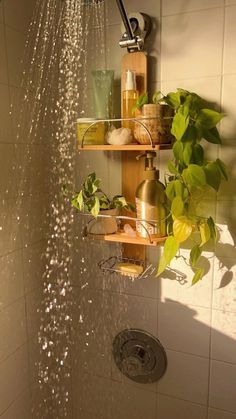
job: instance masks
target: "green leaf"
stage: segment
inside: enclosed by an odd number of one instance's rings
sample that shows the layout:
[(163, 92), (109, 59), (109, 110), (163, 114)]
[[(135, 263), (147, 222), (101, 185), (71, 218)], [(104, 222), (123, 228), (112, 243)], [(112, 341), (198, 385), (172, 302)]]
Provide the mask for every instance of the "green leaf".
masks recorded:
[(203, 147), (199, 144), (195, 144), (193, 148), (192, 158), (194, 162), (194, 163), (198, 164), (198, 165), (203, 163), (204, 156), (204, 152)]
[(204, 274), (204, 269), (200, 268), (198, 268), (194, 275), (193, 279), (192, 280), (192, 285), (194, 285), (201, 280)]
[(204, 171), (206, 176), (206, 180), (209, 185), (217, 191), (218, 191), (221, 181), (221, 173), (217, 163), (213, 162), (209, 162), (204, 168)]
[(184, 186), (182, 182), (178, 179), (177, 178), (174, 182), (175, 195), (180, 197), (182, 198), (183, 196)]
[(171, 202), (174, 199), (175, 195), (175, 185), (174, 181), (170, 181), (165, 190), (165, 192), (167, 196), (167, 197)]
[(223, 179), (227, 180), (226, 181), (228, 180), (228, 176), (226, 167), (224, 163), (219, 159), (217, 159), (215, 163), (216, 163), (221, 173)]
[(178, 243), (184, 242), (184, 241), (188, 239), (192, 232), (192, 222), (186, 217), (182, 216), (174, 220), (173, 227), (173, 233)]
[(91, 213), (94, 217), (98, 217), (97, 216), (99, 213), (100, 209), (100, 205), (99, 198), (96, 196), (94, 196), (94, 204), (92, 208), (91, 209)]
[(182, 142), (178, 141), (176, 141), (173, 146), (173, 152), (174, 156), (177, 161), (178, 162), (182, 160), (183, 158), (183, 146)]
[(189, 117), (188, 108), (184, 106), (181, 106), (178, 110), (173, 119), (171, 131), (172, 135), (174, 135), (177, 140), (181, 140), (188, 126), (189, 122)]
[(142, 108), (144, 104), (148, 104), (148, 93), (143, 93), (145, 94), (140, 95), (137, 100), (133, 108), (132, 109), (132, 113), (134, 113), (136, 109), (140, 109)]
[(186, 142), (184, 146), (183, 157), (184, 163), (187, 165), (189, 165), (191, 161), (192, 155), (192, 149), (193, 151), (192, 144), (188, 142), (187, 143)]
[(171, 207), (171, 211), (174, 217), (178, 217), (182, 215), (183, 215), (184, 209), (184, 204), (180, 196), (177, 196), (173, 199)]
[(206, 177), (203, 168), (195, 164), (191, 164), (183, 171), (182, 175), (184, 180), (186, 184), (192, 187), (201, 187), (206, 185)]
[(173, 162), (172, 161), (168, 161), (167, 164), (169, 172), (173, 174), (178, 175), (178, 171), (175, 166)]
[(216, 126), (225, 115), (221, 113), (215, 111), (211, 109), (201, 109), (198, 115), (196, 122), (196, 126), (198, 127), (198, 126), (203, 128), (210, 129)]
[(173, 108), (178, 109), (178, 108), (181, 104), (180, 97), (180, 92), (171, 92), (166, 95), (168, 96), (164, 96), (163, 100), (170, 106)]
[(154, 93), (152, 97), (152, 101), (154, 104), (158, 104), (160, 102), (161, 98), (161, 93), (162, 92), (158, 91)]
[(199, 246), (202, 246), (210, 240), (211, 236), (211, 234), (209, 226), (207, 222), (205, 222), (200, 224), (199, 229), (201, 237), (201, 245)]
[(183, 142), (195, 142), (198, 138), (198, 133), (196, 127), (192, 125), (189, 125), (186, 130), (182, 139)]
[(169, 236), (166, 241), (164, 247), (164, 254), (165, 260), (167, 264), (168, 265), (175, 256), (179, 249), (179, 244), (174, 236)]
[(200, 256), (201, 256), (202, 249), (197, 245), (196, 245), (191, 249), (190, 256), (190, 262), (193, 267), (195, 267), (198, 261)]
[(215, 242), (216, 242), (217, 236), (217, 230), (214, 220), (213, 221), (212, 217), (209, 217), (207, 221), (208, 226), (210, 231), (210, 236), (214, 241)]
[(165, 259), (164, 254), (163, 254), (160, 260), (158, 265), (158, 269), (156, 275), (157, 276), (158, 276), (165, 271), (166, 267), (167, 267), (167, 263)]
[(203, 138), (209, 142), (215, 144), (221, 144), (221, 139), (218, 131), (216, 127), (214, 127), (210, 129), (204, 129), (202, 130), (202, 134)]
[(82, 211), (84, 203), (83, 195), (83, 191), (81, 190), (78, 195), (77, 198), (78, 205), (80, 210)]

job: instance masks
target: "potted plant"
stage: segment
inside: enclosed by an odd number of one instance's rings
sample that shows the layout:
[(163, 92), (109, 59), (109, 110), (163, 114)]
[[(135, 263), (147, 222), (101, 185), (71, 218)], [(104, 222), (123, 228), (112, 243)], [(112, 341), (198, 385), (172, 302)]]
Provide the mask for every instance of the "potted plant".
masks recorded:
[[(134, 211), (134, 207), (126, 201), (125, 197), (121, 195), (117, 195), (110, 199), (108, 197), (101, 188), (101, 179), (97, 177), (95, 171), (86, 177), (81, 190), (73, 195), (71, 202), (74, 207), (82, 212), (91, 214), (93, 218), (88, 225), (88, 233), (93, 234), (115, 234), (118, 228), (116, 216), (117, 216), (122, 208), (126, 209), (130, 211)], [(108, 216), (106, 217), (98, 217), (98, 215)]]
[(214, 219), (208, 214), (203, 214), (200, 207), (204, 197), (208, 196), (210, 190), (217, 192), (222, 180), (227, 180), (227, 173), (224, 163), (218, 158), (213, 161), (206, 158), (204, 149), (202, 145), (204, 141), (217, 145), (221, 144), (220, 136), (216, 126), (225, 115), (218, 112), (202, 98), (196, 94), (179, 88), (176, 92), (169, 93), (161, 99), (174, 110), (174, 115), (171, 132), (175, 139), (173, 146), (173, 160), (168, 162), (169, 173), (166, 180), (166, 193), (168, 200), (168, 207), (169, 215), (167, 221), (168, 238), (165, 243), (162, 256), (159, 263), (157, 275), (162, 273), (176, 255), (182, 243), (188, 240), (191, 249), (189, 263), (193, 271), (192, 285), (196, 283), (204, 277), (204, 269), (200, 267), (198, 263), (202, 252), (208, 243), (214, 245), (218, 238), (217, 229)]
[[(148, 130), (152, 138), (153, 143), (156, 144), (171, 143), (171, 133), (170, 133), (173, 116), (173, 108), (160, 98), (160, 92), (157, 92), (153, 95), (151, 103), (149, 103), (148, 94), (147, 92), (139, 97), (133, 110), (137, 118), (141, 119), (141, 121), (145, 126)], [(137, 142), (141, 144), (150, 144), (150, 139), (147, 132), (144, 128), (140, 123), (136, 122), (134, 130), (134, 136)]]

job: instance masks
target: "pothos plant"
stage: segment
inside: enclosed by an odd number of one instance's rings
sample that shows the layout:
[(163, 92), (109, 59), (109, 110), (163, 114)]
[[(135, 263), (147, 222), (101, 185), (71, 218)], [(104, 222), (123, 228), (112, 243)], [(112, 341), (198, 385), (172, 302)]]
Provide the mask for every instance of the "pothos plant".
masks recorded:
[(223, 179), (227, 180), (227, 173), (224, 163), (218, 158), (214, 161), (207, 159), (202, 144), (205, 140), (216, 145), (221, 144), (220, 136), (216, 126), (225, 115), (216, 111), (202, 98), (196, 94), (179, 88), (176, 92), (172, 92), (162, 97), (161, 101), (173, 108), (175, 113), (172, 124), (171, 133), (174, 137), (173, 150), (173, 160), (168, 162), (169, 173), (166, 180), (166, 193), (168, 200), (169, 215), (167, 219), (167, 231), (168, 237), (165, 243), (162, 256), (158, 267), (157, 276), (161, 274), (177, 254), (182, 243), (189, 239), (191, 249), (189, 263), (194, 273), (192, 283), (194, 284), (201, 280), (205, 273), (203, 268), (199, 266), (199, 259), (203, 250), (209, 242), (215, 243), (218, 238), (217, 229), (214, 219), (210, 216), (206, 216), (198, 209), (203, 197), (208, 195), (210, 189), (217, 191)]
[(117, 195), (110, 199), (101, 188), (101, 179), (97, 177), (95, 171), (87, 176), (83, 183), (82, 188), (78, 193), (74, 193), (71, 202), (74, 207), (79, 210), (86, 213), (91, 213), (96, 218), (101, 210), (109, 210), (117, 208), (119, 209), (123, 208), (130, 211), (134, 211), (134, 207), (126, 201), (125, 197), (121, 195)]

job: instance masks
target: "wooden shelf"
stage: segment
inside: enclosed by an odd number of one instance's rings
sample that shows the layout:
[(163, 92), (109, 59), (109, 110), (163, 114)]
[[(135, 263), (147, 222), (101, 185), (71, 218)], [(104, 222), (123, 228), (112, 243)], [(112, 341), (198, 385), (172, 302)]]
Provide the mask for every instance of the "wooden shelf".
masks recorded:
[(151, 151), (167, 150), (172, 148), (172, 144), (170, 143), (168, 144), (156, 144), (155, 146), (147, 145), (134, 144), (122, 145), (111, 145), (107, 144), (99, 145), (84, 145), (83, 147), (79, 146), (79, 150), (82, 151), (132, 151), (153, 150)]
[(128, 235), (122, 231), (118, 231), (118, 232), (114, 234), (102, 235), (98, 235), (88, 234), (88, 238), (95, 240), (101, 240), (105, 241), (123, 243), (139, 245), (150, 246), (157, 246), (162, 243), (166, 240), (166, 237), (152, 239), (151, 243), (149, 239), (142, 238), (138, 236), (134, 237), (132, 237)]

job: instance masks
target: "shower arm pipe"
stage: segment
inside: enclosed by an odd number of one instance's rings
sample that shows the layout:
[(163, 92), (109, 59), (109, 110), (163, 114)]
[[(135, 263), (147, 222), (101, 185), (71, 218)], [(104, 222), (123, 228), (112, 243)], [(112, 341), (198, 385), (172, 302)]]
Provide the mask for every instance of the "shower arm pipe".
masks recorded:
[(130, 41), (135, 40), (135, 37), (133, 33), (131, 25), (126, 12), (124, 5), (122, 0), (116, 0), (119, 11), (125, 27), (127, 36)]

